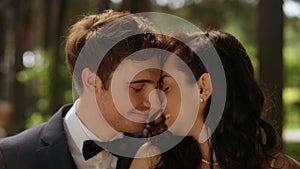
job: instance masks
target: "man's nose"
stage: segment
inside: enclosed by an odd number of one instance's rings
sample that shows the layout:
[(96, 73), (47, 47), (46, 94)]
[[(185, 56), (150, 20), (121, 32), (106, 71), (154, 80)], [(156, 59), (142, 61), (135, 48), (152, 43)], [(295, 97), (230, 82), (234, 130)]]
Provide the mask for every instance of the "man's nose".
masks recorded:
[(160, 105), (161, 105), (159, 96), (158, 91), (157, 89), (151, 89), (153, 90), (149, 90), (149, 92), (145, 93), (145, 94), (141, 100), (139, 100), (140, 102), (138, 106), (138, 109), (141, 111), (146, 111), (150, 110), (151, 111), (150, 109), (159, 109)]
[(165, 106), (164, 108), (164, 103), (163, 103), (165, 99), (163, 91), (162, 91), (158, 89), (154, 89), (156, 90), (152, 90), (149, 95), (149, 100), (150, 106), (149, 117), (151, 118), (149, 119), (154, 118), (156, 118), (151, 116), (160, 116), (158, 115), (164, 111), (161, 110), (164, 110)]
[(148, 99), (149, 106), (151, 106), (153, 108), (159, 109), (161, 106), (160, 91), (159, 89), (154, 89), (149, 93), (148, 97), (147, 101)]
[(159, 85), (159, 81), (156, 86), (155, 85), (149, 93), (148, 96), (148, 100), (150, 104), (158, 108), (163, 109), (164, 109), (166, 102), (166, 100), (167, 102), (166, 97), (164, 90), (163, 92)]

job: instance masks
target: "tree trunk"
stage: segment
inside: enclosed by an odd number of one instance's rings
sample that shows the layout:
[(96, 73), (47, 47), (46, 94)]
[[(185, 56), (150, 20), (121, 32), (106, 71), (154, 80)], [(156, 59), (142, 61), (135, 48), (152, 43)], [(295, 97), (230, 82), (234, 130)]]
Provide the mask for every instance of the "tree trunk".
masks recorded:
[(7, 73), (6, 70), (5, 52), (6, 44), (5, 39), (6, 41), (6, 25), (5, 10), (1, 11), (0, 12), (0, 24), (1, 22), (0, 29), (0, 34), (1, 32), (0, 41), (0, 101), (6, 99), (7, 97), (7, 93), (6, 86), (7, 88), (6, 82), (6, 78), (5, 78)]
[(3, 0), (0, 4), (0, 32), (2, 36), (0, 36), (0, 101), (3, 100), (9, 100), (9, 88), (10, 90), (8, 83), (9, 78), (8, 78), (10, 66), (8, 59), (4, 56), (8, 53), (6, 53), (7, 41), (7, 35), (9, 32), (10, 26), (12, 26), (8, 24), (9, 19), (8, 14), (9, 10), (12, 10), (12, 2), (9, 0)]
[(144, 1), (138, 0), (123, 0), (122, 7), (121, 5), (121, 10), (126, 11), (126, 10), (131, 12), (132, 13), (146, 12), (150, 12), (151, 10), (151, 4), (150, 0), (142, 0)]
[(51, 43), (51, 36), (53, 35), (52, 30), (53, 32), (53, 23), (51, 21), (51, 12), (50, 14), (51, 1), (49, 0), (43, 0), (42, 6), (43, 10), (42, 9), (43, 19), (43, 37), (43, 49), (47, 50), (49, 47)]
[(109, 9), (110, 7), (110, 2), (112, 1), (108, 0), (99, 0), (99, 11), (100, 13), (104, 11), (105, 10)]
[(24, 69), (22, 61), (22, 56), (24, 52), (29, 49), (32, 42), (32, 37), (31, 35), (32, 31), (31, 16), (31, 12), (33, 0), (22, 0), (20, 1), (14, 1), (15, 5), (15, 18), (14, 22), (15, 30), (15, 57), (13, 71), (14, 71), (13, 76), (13, 85), (12, 97), (14, 110), (13, 111), (12, 118), (14, 122), (12, 125), (12, 133), (16, 133), (19, 132), (25, 128), (25, 121), (26, 123), (25, 115), (26, 111), (25, 100), (26, 102), (25, 93), (25, 84), (18, 80), (18, 74)]
[(65, 0), (55, 0), (50, 2), (50, 12), (48, 16), (50, 16), (49, 20), (48, 20), (51, 25), (51, 29), (50, 36), (52, 37), (48, 37), (48, 40), (50, 40), (50, 44), (47, 46), (50, 51), (51, 56), (50, 77), (50, 95), (51, 93), (50, 101), (50, 105), (49, 112), (53, 114), (54, 113), (58, 110), (61, 105), (61, 102), (63, 95), (61, 92), (60, 87), (61, 72), (60, 71), (60, 63), (63, 62), (63, 58), (61, 54), (61, 50), (63, 39), (63, 25), (65, 10)]
[(260, 66), (259, 75), (259, 79), (262, 86), (266, 90), (267, 94), (266, 101), (267, 99), (267, 105), (266, 109), (271, 111), (265, 116), (274, 124), (280, 136), (281, 136), (282, 132), (284, 112), (283, 109), (282, 93), (283, 87), (283, 22), (283, 12), (282, 8), (283, 2), (282, 0), (260, 0), (259, 5), (259, 38), (259, 48), (258, 55)]

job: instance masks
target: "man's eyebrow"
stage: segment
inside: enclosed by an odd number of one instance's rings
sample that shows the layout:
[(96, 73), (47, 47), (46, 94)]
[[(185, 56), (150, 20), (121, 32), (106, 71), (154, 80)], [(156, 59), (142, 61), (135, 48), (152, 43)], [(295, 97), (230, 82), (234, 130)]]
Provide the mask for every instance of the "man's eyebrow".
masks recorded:
[(153, 83), (154, 81), (147, 79), (142, 79), (138, 80), (130, 82), (130, 84), (143, 83)]

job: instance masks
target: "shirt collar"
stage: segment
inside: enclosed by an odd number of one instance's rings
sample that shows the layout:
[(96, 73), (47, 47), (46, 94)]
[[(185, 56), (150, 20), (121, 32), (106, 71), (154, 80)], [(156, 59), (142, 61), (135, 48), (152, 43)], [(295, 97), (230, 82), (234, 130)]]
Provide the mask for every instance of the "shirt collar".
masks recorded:
[[(77, 115), (75, 109), (79, 99), (77, 99), (74, 104), (71, 108), (67, 113), (64, 119), (65, 122), (71, 136), (77, 148), (80, 150), (81, 154), (82, 154), (83, 141), (88, 140), (96, 140), (101, 142), (102, 140), (99, 138), (88, 129), (81, 121)], [(123, 133), (119, 133), (115, 135), (110, 141), (120, 138), (123, 138)]]

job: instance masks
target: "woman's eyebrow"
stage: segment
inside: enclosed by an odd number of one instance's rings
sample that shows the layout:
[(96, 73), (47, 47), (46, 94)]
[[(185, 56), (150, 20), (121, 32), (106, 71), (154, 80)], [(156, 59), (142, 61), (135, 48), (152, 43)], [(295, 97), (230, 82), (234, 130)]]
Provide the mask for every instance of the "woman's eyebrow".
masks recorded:
[(139, 79), (141, 80), (131, 81), (130, 84), (143, 83), (153, 83), (155, 82), (149, 79)]

